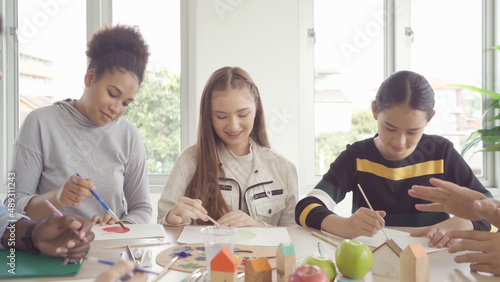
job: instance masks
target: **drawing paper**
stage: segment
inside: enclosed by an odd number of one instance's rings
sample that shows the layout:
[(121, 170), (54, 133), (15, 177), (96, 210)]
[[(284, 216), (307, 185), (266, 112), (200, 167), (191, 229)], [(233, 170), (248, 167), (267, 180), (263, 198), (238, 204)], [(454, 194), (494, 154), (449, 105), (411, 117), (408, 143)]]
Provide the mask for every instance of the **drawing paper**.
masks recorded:
[[(432, 248), (428, 246), (429, 240), (427, 237), (414, 237), (410, 236), (410, 233), (388, 228), (384, 228), (385, 232), (386, 232), (389, 239), (393, 239), (403, 251), (408, 245), (420, 243), (425, 249), (426, 253), (430, 253), (442, 250), (446, 250), (447, 248)], [(353, 239), (353, 240), (364, 243), (368, 245), (373, 247), (377, 247), (381, 245), (386, 241), (386, 237), (382, 231), (380, 231), (373, 237), (360, 236)], [(344, 240), (344, 238), (335, 235), (326, 231), (322, 231), (323, 233), (336, 239), (340, 241)]]
[(154, 238), (160, 237), (165, 238), (165, 232), (163, 226), (159, 224), (127, 224), (125, 225), (128, 230), (123, 230), (119, 225), (115, 224), (116, 225), (106, 225), (104, 226), (96, 225), (91, 228), (95, 235), (95, 241), (102, 240), (127, 239)]
[[(291, 240), (286, 227), (266, 227), (262, 228), (258, 227), (239, 227), (238, 230), (238, 237), (235, 243), (236, 244), (259, 246), (277, 246), (281, 243), (286, 242), (291, 242)], [(178, 243), (203, 243), (203, 238), (201, 233), (201, 229), (204, 226), (185, 226), (181, 234), (178, 239)]]

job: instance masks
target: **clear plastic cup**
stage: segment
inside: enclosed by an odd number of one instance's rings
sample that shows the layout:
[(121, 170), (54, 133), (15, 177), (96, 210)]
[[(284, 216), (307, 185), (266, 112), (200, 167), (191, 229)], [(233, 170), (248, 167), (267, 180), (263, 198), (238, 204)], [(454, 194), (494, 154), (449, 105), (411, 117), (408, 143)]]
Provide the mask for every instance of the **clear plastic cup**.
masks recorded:
[(212, 259), (216, 255), (226, 246), (230, 251), (234, 253), (234, 244), (237, 238), (237, 230), (236, 228), (220, 226), (209, 226), (201, 229), (201, 231), (204, 241), (206, 258), (207, 268), (207, 274), (205, 278), (210, 278), (210, 264)]

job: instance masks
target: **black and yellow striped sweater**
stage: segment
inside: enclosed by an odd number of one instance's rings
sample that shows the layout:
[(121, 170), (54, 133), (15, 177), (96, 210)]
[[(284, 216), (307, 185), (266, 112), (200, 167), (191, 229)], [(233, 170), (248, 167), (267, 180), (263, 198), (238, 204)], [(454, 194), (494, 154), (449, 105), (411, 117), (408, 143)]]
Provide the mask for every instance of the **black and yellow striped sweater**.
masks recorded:
[[(415, 209), (415, 204), (429, 202), (408, 196), (408, 190), (414, 185), (422, 185), (431, 186), (428, 180), (432, 177), (443, 179), (480, 192), (489, 197), (493, 197), (484, 187), (474, 175), (471, 169), (455, 149), (450, 141), (442, 137), (424, 134), (414, 152), (405, 159), (398, 161), (390, 161), (385, 159), (375, 146), (374, 137), (353, 143), (347, 147), (331, 165), (329, 170), (323, 178), (309, 194), (297, 204), (295, 217), (298, 224), (319, 229), (324, 218), (333, 213), (335, 205), (344, 199), (346, 193), (353, 192), (352, 212), (354, 213), (359, 207), (369, 207), (357, 187), (357, 183), (361, 185), (374, 210), (382, 210), (386, 212), (385, 222), (386, 226), (404, 226), (417, 227), (433, 225), (449, 218), (449, 214), (433, 212), (422, 212)], [(473, 221), (474, 230), (491, 230), (491, 225), (485, 221)]]

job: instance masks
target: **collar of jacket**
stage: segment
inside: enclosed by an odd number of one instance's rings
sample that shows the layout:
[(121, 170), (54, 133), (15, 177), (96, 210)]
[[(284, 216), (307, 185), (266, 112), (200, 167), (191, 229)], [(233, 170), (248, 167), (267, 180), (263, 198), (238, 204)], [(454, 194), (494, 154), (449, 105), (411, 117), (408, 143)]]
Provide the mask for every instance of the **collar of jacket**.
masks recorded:
[[(273, 180), (265, 161), (264, 155), (270, 152), (264, 152), (269, 150), (269, 148), (259, 146), (251, 137), (250, 139), (250, 144), (252, 147), (253, 156), (253, 160), (252, 173), (249, 179), (248, 187), (252, 187), (261, 183), (272, 182)], [(229, 150), (225, 148), (223, 142), (217, 142), (219, 157), (220, 161), (229, 159), (233, 158)], [(222, 162), (221, 164), (222, 168), (224, 172), (226, 179), (235, 179), (233, 175)]]

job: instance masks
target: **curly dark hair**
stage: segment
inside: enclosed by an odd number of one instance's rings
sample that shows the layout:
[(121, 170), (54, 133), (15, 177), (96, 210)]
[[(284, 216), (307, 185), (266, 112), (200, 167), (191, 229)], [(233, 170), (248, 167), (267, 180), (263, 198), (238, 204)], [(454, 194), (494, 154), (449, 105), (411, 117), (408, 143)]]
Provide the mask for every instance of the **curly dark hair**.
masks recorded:
[(145, 70), (148, 60), (150, 54), (149, 47), (143, 38), (137, 26), (117, 25), (113, 27), (106, 27), (93, 34), (92, 38), (88, 43), (86, 54), (90, 61), (87, 70), (95, 69), (97, 80), (106, 72), (113, 72), (114, 70), (127, 71), (136, 75), (139, 80), (139, 84), (142, 83)]

